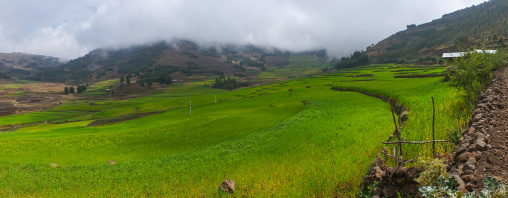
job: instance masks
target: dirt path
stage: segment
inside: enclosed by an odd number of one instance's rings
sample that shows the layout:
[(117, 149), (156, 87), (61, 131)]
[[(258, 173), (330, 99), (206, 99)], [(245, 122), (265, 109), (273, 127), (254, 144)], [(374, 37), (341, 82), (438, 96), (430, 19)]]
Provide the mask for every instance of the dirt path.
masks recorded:
[(462, 141), (457, 147), (455, 151), (455, 164), (452, 168), (452, 172), (459, 181), (461, 191), (483, 190), (483, 181), (484, 173), (508, 184), (508, 81), (508, 68), (506, 67), (494, 72), (494, 78), (490, 87), (481, 94), (477, 107), (471, 121), (472, 125), (463, 135)]

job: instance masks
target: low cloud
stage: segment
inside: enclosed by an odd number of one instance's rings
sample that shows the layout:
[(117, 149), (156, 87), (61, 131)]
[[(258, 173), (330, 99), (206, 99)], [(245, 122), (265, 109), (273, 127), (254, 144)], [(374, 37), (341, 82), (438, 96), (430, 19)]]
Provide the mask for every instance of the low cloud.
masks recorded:
[(20, 0), (0, 2), (0, 52), (23, 52), (49, 55), (68, 59), (77, 58), (98, 47), (123, 47), (161, 40), (171, 40), (177, 38), (183, 38), (205, 43), (230, 43), (263, 45), (293, 50), (301, 50), (325, 48), (334, 55), (341, 56), (366, 47), (383, 39), (398, 31), (403, 30), (407, 24), (421, 24), (440, 17), (444, 14), (483, 2), (476, 0), (416, 0), (412, 1), (400, 0), (380, 1), (376, 0), (346, 1), (325, 0), (321, 1), (291, 0), (259, 0), (255, 1), (239, 0), (218, 0), (214, 1), (190, 0), (89, 0), (63, 1), (57, 0), (37, 1)]

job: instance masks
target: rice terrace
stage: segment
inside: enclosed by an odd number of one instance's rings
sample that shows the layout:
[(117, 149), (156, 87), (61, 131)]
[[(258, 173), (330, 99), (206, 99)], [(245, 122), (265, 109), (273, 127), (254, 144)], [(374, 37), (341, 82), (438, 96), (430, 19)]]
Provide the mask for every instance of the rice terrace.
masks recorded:
[[(34, 13), (45, 12), (39, 17), (26, 13), (27, 20), (0, 21), (0, 51), (10, 50), (15, 52), (0, 54), (0, 197), (411, 197), (508, 197), (507, 187), (508, 99), (507, 19), (508, 1), (492, 0), (461, 9), (462, 4), (438, 3), (458, 10), (448, 14), (438, 13), (442, 17), (420, 25), (412, 24), (363, 50), (349, 51), (341, 43), (364, 43), (345, 35), (365, 35), (365, 29), (354, 30), (338, 15), (331, 21), (313, 10), (328, 11), (338, 3), (266, 2), (225, 2), (219, 0), (213, 5), (191, 5), (187, 2), (121, 1), (62, 3), (63, 16), (47, 13), (61, 4), (35, 5), (0, 3), (21, 13), (25, 8)], [(380, 10), (392, 9), (396, 15), (368, 17), (378, 23), (402, 16), (396, 9), (379, 6)], [(368, 34), (384, 36), (384, 29), (371, 23)], [(355, 3), (344, 3), (344, 11), (354, 10)], [(400, 9), (417, 13), (410, 4)], [(340, 59), (336, 52), (353, 53)], [(231, 16), (232, 11), (251, 16)], [(59, 54), (62, 58), (35, 54)], [(330, 24), (344, 27), (337, 31)], [(25, 53), (18, 50), (33, 50), (33, 54)], [(251, 10), (266, 10), (262, 15)], [(269, 7), (284, 8), (275, 12)], [(404, 16), (416, 21), (427, 20)], [(424, 4), (438, 4), (431, 0)], [(363, 38), (370, 43), (371, 36)]]
[[(464, 115), (457, 91), (443, 82), (443, 77), (425, 78), (396, 78), (397, 71), (409, 69), (415, 74), (442, 73), (444, 67), (409, 67), (393, 64), (386, 64), (343, 70), (322, 75), (300, 78), (230, 91), (218, 90), (204, 87), (204, 82), (187, 83), (153, 91), (149, 96), (126, 100), (97, 99), (94, 106), (89, 105), (89, 100), (69, 101), (60, 106), (43, 111), (2, 117), (0, 122), (3, 127), (16, 126), (15, 133), (0, 133), (2, 151), (0, 158), (2, 171), (9, 173), (9, 180), (2, 180), (2, 186), (9, 186), (10, 192), (2, 192), (4, 196), (56, 196), (62, 194), (79, 196), (83, 195), (100, 196), (144, 196), (148, 193), (154, 196), (163, 196), (168, 194), (183, 194), (191, 196), (212, 195), (216, 193), (217, 182), (233, 177), (239, 185), (236, 195), (276, 196), (322, 196), (326, 197), (357, 193), (358, 188), (349, 184), (359, 183), (363, 174), (382, 147), (380, 143), (393, 133), (393, 123), (389, 104), (377, 98), (354, 92), (343, 92), (331, 90), (334, 86), (365, 91), (396, 99), (405, 105), (411, 113), (405, 125), (406, 136), (410, 139), (429, 139), (431, 127), (429, 116), (432, 112), (430, 97), (435, 97), (438, 111), (437, 138), (444, 138), (445, 132), (459, 126)], [(98, 121), (125, 117), (131, 115), (147, 115), (136, 119), (90, 126)], [(85, 94), (94, 95), (109, 84), (100, 83), (92, 86)], [(192, 101), (192, 115), (189, 115), (189, 100)], [(444, 152), (446, 145), (439, 145), (438, 150)], [(51, 167), (52, 162), (60, 165), (58, 169)], [(109, 160), (117, 162), (115, 166), (108, 165)]]

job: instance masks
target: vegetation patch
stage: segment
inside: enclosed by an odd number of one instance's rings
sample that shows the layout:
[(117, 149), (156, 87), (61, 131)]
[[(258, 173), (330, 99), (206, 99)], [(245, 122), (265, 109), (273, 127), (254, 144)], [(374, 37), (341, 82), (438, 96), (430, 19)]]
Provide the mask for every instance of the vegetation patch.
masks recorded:
[(121, 122), (130, 120), (137, 119), (142, 117), (151, 115), (159, 113), (160, 112), (149, 112), (147, 113), (137, 113), (129, 115), (111, 118), (96, 120), (88, 124), (87, 126), (93, 126), (104, 125), (108, 124)]
[(444, 74), (416, 74), (414, 75), (404, 75), (394, 76), (394, 78), (428, 78), (439, 77), (443, 77), (446, 75)]

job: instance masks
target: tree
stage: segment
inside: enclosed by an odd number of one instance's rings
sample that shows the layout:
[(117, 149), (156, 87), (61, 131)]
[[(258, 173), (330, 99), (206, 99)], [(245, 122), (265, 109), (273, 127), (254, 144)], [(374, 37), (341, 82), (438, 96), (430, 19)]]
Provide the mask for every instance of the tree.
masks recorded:
[(120, 79), (120, 83), (122, 83), (126, 80), (125, 79), (123, 75)]
[(129, 82), (131, 82), (129, 77), (126, 78), (126, 83), (129, 84), (131, 83)]
[(67, 87), (64, 88), (64, 93), (67, 94), (69, 94), (69, 88)]
[(69, 91), (71, 94), (74, 93), (75, 89), (74, 91), (74, 87), (70, 87), (69, 90)]
[(77, 93), (81, 93), (87, 90), (87, 87), (84, 85), (78, 85), (77, 88)]

